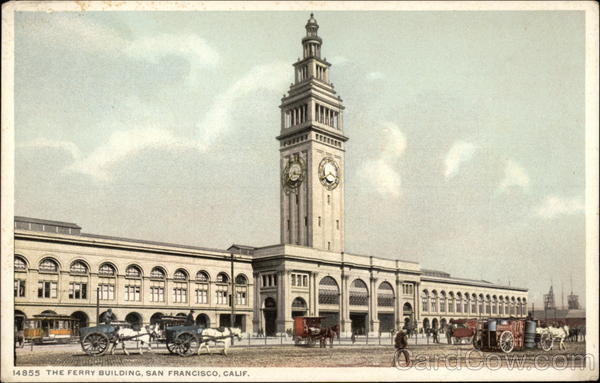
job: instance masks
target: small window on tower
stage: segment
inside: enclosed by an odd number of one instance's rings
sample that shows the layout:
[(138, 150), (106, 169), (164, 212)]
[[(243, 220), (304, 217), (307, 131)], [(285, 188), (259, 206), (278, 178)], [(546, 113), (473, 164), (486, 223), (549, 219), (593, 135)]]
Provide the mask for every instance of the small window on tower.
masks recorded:
[(295, 197), (296, 204), (298, 204), (299, 200), (298, 194), (296, 194)]
[(328, 250), (331, 250), (331, 242), (328, 242)]
[(305, 226), (307, 226), (307, 216), (305, 216), (304, 219)]
[(329, 206), (330, 204), (330, 195), (327, 195), (327, 202)]
[(287, 223), (287, 228), (289, 232), (290, 229), (290, 221), (288, 218)]
[(339, 231), (339, 220), (336, 220), (336, 227)]
[(320, 228), (321, 224), (321, 218), (319, 215), (318, 220), (318, 225)]

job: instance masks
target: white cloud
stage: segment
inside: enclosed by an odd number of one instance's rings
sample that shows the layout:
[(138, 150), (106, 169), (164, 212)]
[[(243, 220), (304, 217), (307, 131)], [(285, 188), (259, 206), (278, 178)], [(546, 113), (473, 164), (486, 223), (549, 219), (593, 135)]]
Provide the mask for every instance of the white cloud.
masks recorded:
[(160, 58), (170, 55), (179, 56), (188, 59), (191, 65), (190, 78), (192, 85), (196, 85), (200, 78), (201, 69), (215, 67), (219, 61), (219, 54), (203, 39), (196, 35), (191, 34), (180, 36), (165, 34), (160, 35), (149, 36), (134, 40), (127, 44), (123, 49), (123, 53), (130, 57), (137, 59), (145, 60), (153, 64), (159, 63)]
[(460, 141), (456, 141), (450, 149), (447, 154), (445, 158), (445, 170), (444, 174), (447, 180), (448, 179), (458, 174), (461, 164), (462, 163), (470, 160), (473, 156), (477, 148), (474, 144), (468, 142)]
[(198, 138), (176, 137), (169, 129), (159, 126), (151, 111), (136, 98), (127, 98), (123, 105), (128, 109), (136, 111), (137, 118), (136, 123), (138, 127), (131, 129), (123, 129), (123, 122), (113, 121), (109, 117), (101, 123), (105, 129), (114, 131), (105, 143), (101, 144), (87, 155), (83, 155), (75, 142), (55, 141), (41, 138), (19, 145), (23, 147), (46, 147), (67, 151), (75, 161), (65, 169), (87, 175), (99, 181), (106, 182), (111, 181), (111, 171), (113, 167), (145, 150), (170, 150), (189, 149), (203, 151), (207, 151), (220, 135), (224, 134), (231, 125), (230, 117), (238, 100), (244, 97), (251, 97), (260, 90), (279, 92), (283, 89), (290, 76), (289, 64), (280, 62), (254, 67), (217, 97), (205, 116), (197, 125)]
[(515, 161), (509, 158), (505, 163), (504, 176), (499, 186), (499, 191), (502, 192), (506, 191), (512, 187), (521, 187), (524, 191), (528, 189), (530, 181), (528, 174), (524, 168)]
[(537, 215), (541, 217), (551, 219), (560, 215), (569, 215), (579, 213), (585, 211), (585, 203), (581, 197), (563, 198), (553, 195), (552, 195), (545, 198), (545, 199), (542, 203), (536, 210)]
[(216, 98), (213, 104), (202, 120), (195, 125), (198, 128), (200, 145), (206, 149), (214, 142), (217, 137), (229, 128), (235, 102), (241, 98), (251, 96), (259, 90), (266, 90), (280, 93), (285, 86), (290, 77), (289, 64), (282, 62), (276, 62), (269, 64), (259, 65), (251, 68), (247, 74), (233, 84)]
[(377, 159), (366, 161), (363, 165), (360, 174), (368, 178), (369, 182), (374, 185), (376, 191), (381, 195), (394, 198), (398, 198), (401, 194), (401, 178), (399, 173), (396, 168), (397, 161), (401, 158), (406, 149), (406, 138), (397, 125), (388, 122), (382, 123), (383, 129), (378, 129), (383, 133), (386, 138), (386, 144), (380, 155)]
[(182, 148), (197, 149), (197, 145), (195, 141), (175, 136), (167, 130), (156, 127), (145, 127), (122, 131), (115, 131), (109, 138), (108, 142), (95, 149), (87, 156), (80, 161), (76, 161), (66, 169), (81, 173), (86, 174), (100, 181), (106, 181), (110, 180), (111, 176), (110, 170), (114, 165), (131, 157), (147, 149), (176, 150)]
[(385, 76), (382, 72), (376, 71), (372, 72), (371, 72), (366, 75), (366, 78), (371, 81), (385, 78)]
[(85, 51), (91, 54), (100, 54), (114, 57), (123, 56), (133, 59), (145, 61), (155, 65), (159, 64), (161, 58), (171, 55), (178, 56), (190, 62), (189, 85), (196, 85), (201, 76), (199, 75), (202, 69), (213, 68), (218, 64), (220, 57), (217, 51), (210, 46), (206, 40), (195, 34), (166, 34), (166, 33), (127, 39), (113, 29), (87, 18), (77, 18), (65, 17), (53, 19), (51, 27), (44, 23), (31, 23), (26, 33), (31, 34), (36, 39), (51, 45), (63, 44), (63, 48), (77, 50), (78, 52)]
[(61, 150), (69, 153), (73, 160), (77, 160), (81, 158), (81, 152), (78, 147), (74, 143), (66, 141), (46, 139), (47, 138), (37, 138), (31, 141), (23, 143), (17, 145), (18, 148), (32, 148), (36, 149), (41, 148), (48, 148)]

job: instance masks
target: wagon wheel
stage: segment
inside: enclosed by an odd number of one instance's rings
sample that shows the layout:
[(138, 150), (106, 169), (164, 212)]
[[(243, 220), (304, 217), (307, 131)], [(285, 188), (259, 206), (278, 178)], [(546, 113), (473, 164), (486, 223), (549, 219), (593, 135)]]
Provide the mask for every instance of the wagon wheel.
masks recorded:
[(88, 355), (93, 356), (100, 356), (104, 354), (108, 349), (110, 343), (108, 338), (106, 334), (97, 332), (95, 333), (91, 333), (87, 335), (83, 338), (81, 342), (82, 348)]
[(166, 343), (166, 347), (171, 354), (175, 354), (176, 353), (174, 347), (174, 343), (170, 342), (167, 339)]
[(197, 354), (198, 350), (200, 344), (197, 337), (194, 334), (187, 332), (177, 335), (173, 344), (173, 348), (174, 352), (181, 356), (189, 356)]
[(553, 343), (553, 338), (550, 334), (546, 333), (543, 333), (540, 339), (540, 344), (541, 348), (545, 351), (549, 351), (552, 349)]
[(505, 353), (509, 353), (513, 350), (514, 346), (514, 338), (513, 334), (509, 331), (503, 331), (500, 336), (499, 341), (499, 346), (501, 350)]

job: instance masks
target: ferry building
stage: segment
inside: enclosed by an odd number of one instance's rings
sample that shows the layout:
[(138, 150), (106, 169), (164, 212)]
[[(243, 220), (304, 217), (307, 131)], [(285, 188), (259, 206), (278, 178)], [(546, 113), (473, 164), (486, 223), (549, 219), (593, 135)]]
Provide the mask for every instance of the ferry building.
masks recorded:
[(347, 137), (344, 132), (344, 104), (330, 81), (331, 64), (321, 57), (322, 40), (318, 35), (318, 25), (312, 14), (306, 25), (306, 34), (302, 41), (303, 58), (294, 63), (294, 82), (280, 103), (281, 127), (278, 136), (280, 159), (280, 244), (258, 248), (235, 244), (226, 249), (214, 249), (107, 236), (88, 233), (76, 224), (15, 216), (15, 246), (14, 269), (15, 321), (19, 327), (23, 319), (44, 312), (75, 316), (84, 326), (97, 324), (97, 298), (101, 312), (111, 307), (118, 319), (147, 324), (155, 321), (163, 315), (185, 315), (193, 308), (197, 323), (210, 327), (231, 324), (232, 304), (235, 315), (235, 325), (250, 333), (264, 332), (270, 336), (293, 328), (293, 318), (300, 315), (323, 316), (325, 325), (339, 324), (343, 334), (388, 332), (412, 321), (420, 327), (443, 327), (450, 319), (495, 316), (527, 316), (527, 289), (494, 284), (486, 281), (458, 278), (441, 271), (422, 269), (417, 262), (348, 253), (344, 251), (344, 172)]

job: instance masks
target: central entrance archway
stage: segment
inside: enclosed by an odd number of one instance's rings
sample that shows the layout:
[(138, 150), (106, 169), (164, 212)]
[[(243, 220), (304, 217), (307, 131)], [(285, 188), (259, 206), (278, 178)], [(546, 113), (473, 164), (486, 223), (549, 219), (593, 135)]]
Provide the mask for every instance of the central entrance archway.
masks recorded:
[(276, 326), (277, 311), (277, 307), (276, 303), (274, 299), (270, 297), (267, 297), (264, 302), (263, 312), (264, 318), (264, 331), (266, 336), (275, 336), (277, 331)]

